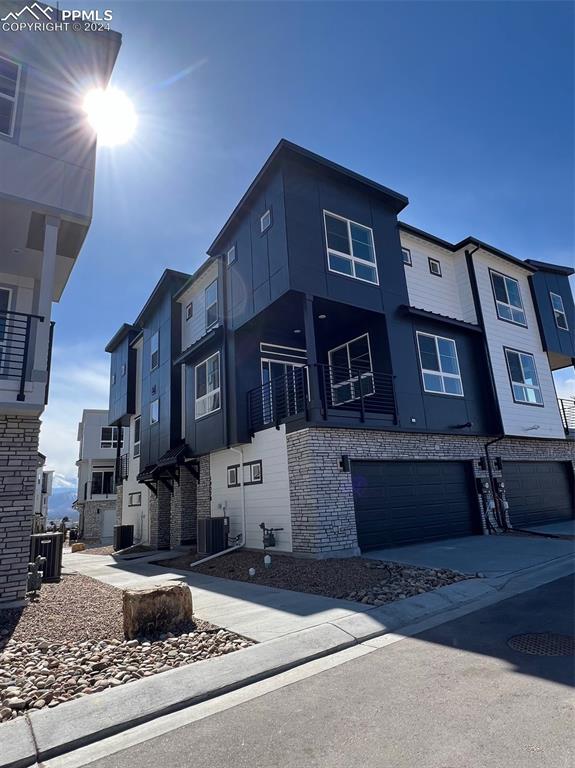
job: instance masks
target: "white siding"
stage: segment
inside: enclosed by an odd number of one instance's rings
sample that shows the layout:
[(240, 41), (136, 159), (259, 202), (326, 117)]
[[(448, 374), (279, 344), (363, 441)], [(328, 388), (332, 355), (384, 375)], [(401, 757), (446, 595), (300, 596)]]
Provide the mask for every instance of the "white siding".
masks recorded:
[[(479, 250), (473, 256), (489, 351), (505, 434), (543, 438), (565, 438), (560, 416), (553, 379), (548, 360), (542, 346), (535, 310), (528, 281), (528, 271), (505, 260)], [(535, 360), (544, 406), (538, 407), (514, 402), (504, 350), (505, 346), (532, 354)], [(497, 315), (489, 272), (490, 268), (516, 279), (519, 283), (527, 322), (527, 328), (500, 320)]]
[[(455, 254), (402, 232), (401, 237), (401, 245), (411, 251), (412, 265), (404, 267), (410, 304), (411, 306), (438, 314), (473, 323), (477, 322), (464, 254), (460, 253)], [(430, 274), (428, 258), (437, 259), (441, 265), (442, 277)]]
[[(218, 265), (215, 261), (201, 274), (193, 284), (178, 300), (182, 307), (182, 351), (186, 349), (203, 336), (206, 332), (205, 299), (205, 290), (218, 276)], [(186, 321), (186, 307), (191, 301), (193, 304), (193, 317)]]
[[(122, 506), (122, 524), (134, 525), (134, 540), (141, 543), (149, 544), (149, 537), (148, 510), (149, 506), (149, 490), (144, 484), (137, 481), (137, 476), (140, 470), (140, 457), (134, 458), (133, 441), (135, 415), (130, 419), (130, 438), (129, 447), (128, 478), (123, 481), (122, 487), (123, 491)], [(129, 506), (129, 497), (131, 493), (141, 493), (141, 506)]]
[[(285, 529), (276, 534), (277, 551), (291, 551), (292, 544), (287, 451), (285, 425), (278, 430), (273, 428), (257, 433), (250, 443), (242, 446), (244, 462), (262, 460), (263, 484), (245, 485), (246, 532), (247, 546), (251, 548), (263, 549), (262, 532), (258, 525), (263, 522), (269, 527)], [(242, 532), (241, 507), (241, 487), (227, 488), (227, 467), (240, 464), (240, 455), (230, 450), (224, 450), (210, 455), (210, 467), (212, 490), (211, 516), (220, 516), (225, 513), (230, 517), (230, 535), (234, 536)]]

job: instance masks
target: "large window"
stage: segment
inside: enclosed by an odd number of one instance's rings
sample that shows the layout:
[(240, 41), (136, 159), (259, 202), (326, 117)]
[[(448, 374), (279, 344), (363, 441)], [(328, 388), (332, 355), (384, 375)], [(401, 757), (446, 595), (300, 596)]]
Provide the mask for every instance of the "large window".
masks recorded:
[(15, 62), (0, 56), (0, 134), (10, 137), (14, 135), (15, 120), (20, 79), (21, 67)]
[(527, 326), (520, 288), (518, 280), (490, 270), (490, 272), (497, 314), (500, 319), (520, 325)]
[(133, 453), (133, 457), (136, 458), (140, 456), (140, 442), (141, 420), (141, 416), (137, 416), (134, 421), (134, 438)]
[(566, 313), (565, 311), (562, 297), (554, 292), (550, 292), (550, 298), (554, 314), (555, 322), (558, 328), (562, 330), (569, 330)]
[(150, 366), (151, 370), (156, 369), (159, 365), (159, 332), (155, 332), (151, 338), (151, 350), (150, 348), (151, 361)]
[[(118, 427), (102, 427), (101, 430), (100, 446), (102, 449), (117, 448), (118, 432)], [(120, 447), (123, 447), (124, 437), (123, 429), (122, 427), (121, 442)]]
[(216, 278), (205, 290), (205, 301), (206, 323), (206, 330), (209, 330), (217, 324), (218, 320), (218, 283)]
[(114, 478), (114, 470), (102, 470), (98, 471), (96, 470), (92, 472), (92, 495), (109, 495), (115, 493)]
[(505, 347), (505, 352), (513, 396), (514, 401), (521, 404), (538, 405), (544, 405), (534, 358), (532, 354), (510, 349)]
[(417, 332), (417, 338), (423, 384), (425, 392), (455, 396), (463, 396), (463, 390), (456, 345), (455, 341), (451, 339), (421, 332)]
[(160, 403), (159, 399), (154, 399), (150, 404), (150, 425), (153, 425), (159, 422), (159, 417)]
[(218, 352), (207, 359), (196, 367), (195, 372), (195, 418), (197, 419), (219, 410), (220, 406), (220, 354)]
[(328, 356), (330, 368), (330, 381), (332, 400), (334, 406), (340, 405), (374, 393), (374, 385), (370, 346), (368, 333), (359, 337), (329, 351)]
[(329, 270), (344, 275), (375, 284), (378, 284), (378, 276), (372, 230), (369, 228), (328, 212), (324, 210), (324, 218)]

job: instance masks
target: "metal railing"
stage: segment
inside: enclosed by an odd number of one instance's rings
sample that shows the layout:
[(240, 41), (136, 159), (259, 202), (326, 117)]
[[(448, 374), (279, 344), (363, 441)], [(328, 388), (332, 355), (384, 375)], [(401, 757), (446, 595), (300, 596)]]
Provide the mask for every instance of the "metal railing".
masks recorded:
[(575, 434), (575, 399), (571, 400), (567, 399), (558, 399), (559, 408), (563, 424), (566, 434)]
[(117, 484), (121, 483), (128, 478), (129, 470), (129, 457), (127, 453), (126, 453), (116, 458), (116, 467), (115, 478)]
[(25, 401), (25, 388), (31, 355), (31, 342), (38, 323), (44, 321), (43, 317), (36, 315), (3, 310), (0, 313), (0, 379), (7, 379), (19, 381), (19, 389), (16, 400)]
[[(363, 422), (368, 414), (386, 415), (396, 418), (397, 412), (393, 378), (392, 374), (319, 364), (312, 367), (317, 370), (319, 387), (319, 396), (323, 418), (327, 420), (332, 416), (337, 417), (338, 411), (344, 417)], [(308, 366), (294, 368), (262, 385), (248, 392), (248, 420), (251, 433), (273, 425), (277, 426), (291, 417), (304, 415), (307, 419), (310, 400), (308, 376)]]

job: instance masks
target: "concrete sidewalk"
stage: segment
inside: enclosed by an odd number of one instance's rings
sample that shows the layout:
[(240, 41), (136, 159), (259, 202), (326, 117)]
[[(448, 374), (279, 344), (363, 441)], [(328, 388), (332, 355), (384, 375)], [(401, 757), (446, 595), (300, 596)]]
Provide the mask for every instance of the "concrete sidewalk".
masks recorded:
[[(259, 642), (270, 640), (298, 631), (327, 623), (333, 623), (359, 612), (366, 611), (374, 607), (354, 602), (214, 577), (186, 571), (171, 570), (150, 563), (149, 559), (158, 559), (157, 553), (149, 558), (135, 560), (118, 560), (110, 556), (75, 554), (64, 555), (63, 566), (64, 573), (77, 572), (119, 588), (146, 588), (158, 583), (175, 582), (184, 582), (193, 589), (194, 612), (203, 619)], [(166, 552), (161, 555), (162, 559), (168, 559), (182, 552)]]

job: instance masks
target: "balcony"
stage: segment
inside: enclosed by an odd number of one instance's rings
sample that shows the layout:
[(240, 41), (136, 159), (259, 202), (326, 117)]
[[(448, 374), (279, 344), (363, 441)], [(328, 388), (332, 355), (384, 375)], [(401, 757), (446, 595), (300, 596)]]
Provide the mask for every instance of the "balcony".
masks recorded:
[[(357, 370), (322, 364), (311, 366), (317, 371), (321, 419), (335, 421), (342, 425), (350, 424), (359, 425), (372, 421), (391, 424), (396, 423), (397, 412), (393, 378), (391, 374), (366, 370)], [(311, 405), (309, 379), (310, 366), (301, 366), (271, 380), (248, 392), (248, 421), (251, 434), (264, 429), (294, 420), (310, 421)]]
[(575, 438), (575, 399), (571, 400), (567, 399), (558, 399), (558, 403), (561, 416), (566, 435)]
[(116, 459), (115, 478), (116, 484), (120, 484), (129, 477), (129, 457), (128, 452), (120, 456)]

